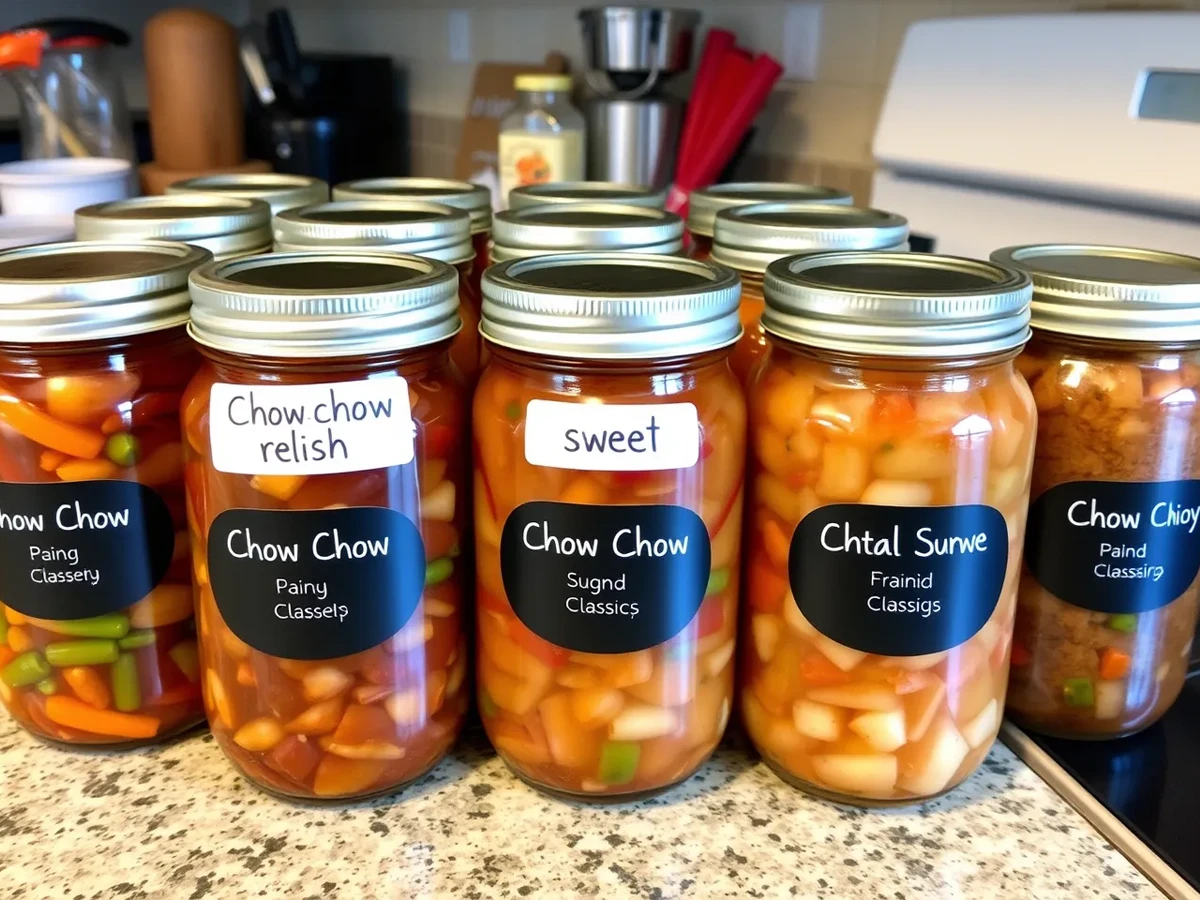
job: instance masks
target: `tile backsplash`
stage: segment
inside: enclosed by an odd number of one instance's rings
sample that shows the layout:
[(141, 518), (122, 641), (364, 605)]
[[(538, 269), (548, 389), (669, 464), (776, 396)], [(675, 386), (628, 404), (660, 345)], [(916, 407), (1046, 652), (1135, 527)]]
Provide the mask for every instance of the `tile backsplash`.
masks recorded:
[[(894, 61), (908, 26), (917, 20), (942, 16), (1012, 14), (1120, 7), (1200, 8), (1200, 0), (1112, 2), (1104, 0), (823, 0), (816, 81), (782, 83), (771, 96), (739, 175), (817, 181), (852, 190), (859, 201), (867, 202), (872, 165), (871, 142)], [(577, 73), (582, 65), (577, 5), (515, 0), (404, 1), (358, 0), (351, 5), (327, 0), (294, 0), (290, 5), (303, 45), (315, 48), (390, 53), (407, 72), (414, 135), (413, 168), (421, 174), (449, 175), (475, 64), (482, 61), (537, 61), (552, 49), (565, 53)], [(735, 32), (741, 45), (783, 58), (783, 22), (789, 4), (781, 2), (734, 3), (693, 2), (702, 15), (702, 28), (723, 27)], [(464, 10), (469, 20), (469, 61), (451, 59), (449, 15)], [(687, 79), (671, 84), (675, 92), (687, 92)], [(255, 9), (265, 9), (271, 0), (252, 0)]]

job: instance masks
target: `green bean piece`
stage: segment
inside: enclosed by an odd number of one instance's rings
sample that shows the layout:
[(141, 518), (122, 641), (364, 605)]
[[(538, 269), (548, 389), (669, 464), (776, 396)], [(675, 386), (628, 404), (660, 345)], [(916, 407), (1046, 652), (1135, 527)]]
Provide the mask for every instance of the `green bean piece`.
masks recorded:
[(134, 435), (127, 433), (119, 433), (109, 436), (105, 446), (105, 454), (113, 462), (124, 467), (129, 467), (135, 465), (140, 457), (140, 446), (138, 440)]
[(27, 686), (36, 683), (49, 676), (52, 671), (51, 667), (37, 651), (29, 651), (10, 661), (0, 672), (0, 676), (7, 685), (14, 688)]
[(51, 643), (45, 647), (46, 660), (53, 666), (58, 668), (113, 663), (118, 659), (118, 648), (116, 640), (96, 639), (85, 639), (81, 640)]
[(605, 785), (620, 785), (629, 783), (635, 777), (638, 763), (640, 759), (641, 745), (633, 742), (610, 742), (602, 744), (599, 768), (599, 778)]
[(427, 587), (435, 585), (444, 581), (450, 577), (454, 568), (453, 560), (449, 557), (442, 557), (432, 561), (426, 568), (425, 583)]
[(131, 712), (141, 707), (141, 696), (136, 658), (132, 653), (122, 653), (112, 665), (112, 694), (115, 708), (124, 712)]
[(1122, 633), (1129, 634), (1135, 631), (1137, 623), (1137, 615), (1132, 613), (1110, 614), (1106, 623), (1107, 627)]
[(122, 650), (131, 650), (143, 648), (153, 645), (156, 641), (156, 633), (152, 628), (147, 630), (133, 631), (124, 637), (118, 640), (118, 647)]
[(7, 644), (7, 636), (9, 625), (6, 616), (2, 610), (0, 610), (0, 644)]
[(1094, 685), (1091, 679), (1086, 677), (1070, 677), (1063, 680), (1063, 700), (1068, 705), (1078, 707), (1089, 707), (1094, 705), (1095, 699)]
[(730, 573), (728, 568), (712, 569), (707, 585), (705, 595), (706, 597), (723, 591), (728, 585), (730, 578)]
[(45, 695), (51, 695), (57, 692), (58, 685), (56, 680), (52, 675), (36, 683), (36, 687), (38, 691)]
[(128, 616), (122, 613), (111, 613), (104, 615), (90, 618), (70, 620), (55, 620), (53, 630), (60, 634), (74, 637), (120, 639), (129, 633), (130, 627)]

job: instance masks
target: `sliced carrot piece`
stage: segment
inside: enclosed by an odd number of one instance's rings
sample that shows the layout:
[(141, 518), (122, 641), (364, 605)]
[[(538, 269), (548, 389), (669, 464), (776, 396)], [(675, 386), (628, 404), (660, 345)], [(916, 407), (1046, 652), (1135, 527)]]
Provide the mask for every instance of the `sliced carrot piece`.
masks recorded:
[(1131, 659), (1130, 655), (1118, 650), (1114, 647), (1106, 646), (1099, 653), (1099, 676), (1106, 680), (1119, 679), (1125, 677), (1129, 672), (1131, 665)]
[(7, 638), (8, 647), (18, 655), (27, 652), (33, 648), (33, 642), (32, 637), (27, 630), (19, 626), (13, 626), (8, 629)]
[(105, 445), (105, 437), (101, 433), (60, 421), (31, 404), (21, 400), (9, 391), (0, 386), (0, 419), (26, 438), (45, 447), (82, 459), (93, 459), (99, 455)]
[(58, 478), (65, 482), (112, 479), (117, 477), (122, 471), (117, 464), (106, 458), (97, 459), (71, 459), (63, 463), (55, 469), (55, 473)]
[(790, 551), (790, 543), (782, 528), (774, 519), (770, 518), (764, 524), (761, 532), (764, 547), (772, 563), (779, 568), (787, 568)]
[(850, 679), (850, 675), (839, 668), (819, 652), (812, 652), (805, 656), (800, 665), (800, 676), (811, 687), (833, 686), (847, 683)]
[(79, 699), (98, 709), (105, 709), (110, 705), (111, 695), (105, 680), (94, 668), (86, 666), (78, 666), (65, 668), (62, 673), (64, 678)]
[(61, 465), (69, 459), (68, 455), (56, 450), (44, 450), (39, 457), (39, 466), (43, 471), (50, 472), (54, 471)]
[(753, 610), (765, 613), (778, 613), (789, 586), (788, 579), (765, 559), (759, 557), (752, 562), (747, 581), (747, 602)]
[(97, 709), (77, 698), (59, 694), (46, 697), (45, 708), (47, 718), (60, 725), (97, 734), (133, 739), (153, 737), (159, 731), (160, 720), (153, 716)]

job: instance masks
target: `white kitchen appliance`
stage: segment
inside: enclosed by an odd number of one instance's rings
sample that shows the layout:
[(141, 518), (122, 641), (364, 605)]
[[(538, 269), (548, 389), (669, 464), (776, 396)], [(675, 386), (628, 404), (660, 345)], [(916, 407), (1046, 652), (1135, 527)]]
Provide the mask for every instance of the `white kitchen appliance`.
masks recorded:
[(1062, 241), (1126, 244), (1200, 255), (1200, 12), (1091, 12), (1066, 14), (957, 18), (918, 22), (910, 28), (898, 58), (873, 145), (878, 164), (871, 205), (903, 214), (911, 222), (915, 249), (986, 258), (992, 250), (1006, 245)]

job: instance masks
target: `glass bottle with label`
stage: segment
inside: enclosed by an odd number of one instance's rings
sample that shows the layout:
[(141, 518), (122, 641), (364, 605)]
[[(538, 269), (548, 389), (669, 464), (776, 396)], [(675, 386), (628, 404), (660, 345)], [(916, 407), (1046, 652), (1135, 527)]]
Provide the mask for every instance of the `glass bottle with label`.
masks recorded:
[(1136, 732), (1156, 722), (1178, 698), (1187, 675), (1200, 598), (1200, 402), (1200, 258), (1142, 250), (1078, 245), (1012, 247), (992, 255), (998, 261), (1027, 271), (1034, 279), (1033, 338), (1017, 365), (1031, 384), (1039, 419), (1027, 542), (1019, 595), (1008, 700), (1008, 713), (1026, 728), (1064, 737), (1111, 738)]
[(466, 211), (441, 204), (417, 201), (377, 200), (342, 200), (284, 211), (274, 219), (275, 249), (281, 251), (357, 249), (407, 253), (453, 264), (459, 275), (459, 313), (464, 325), (451, 346), (451, 357), (469, 384), (473, 384), (480, 367), (478, 325), (479, 298), (474, 270), (476, 263), (471, 233), (471, 219)]
[(66, 744), (124, 746), (159, 741), (202, 721), (179, 416), (180, 397), (200, 362), (184, 330), (189, 308), (188, 271), (212, 258), (206, 250), (179, 243), (78, 242), (29, 247), (0, 253), (0, 698), (13, 716), (36, 736)]
[(192, 332), (206, 360), (188, 388), (183, 404), (188, 499), (193, 542), (206, 709), (216, 740), (240, 772), (268, 791), (305, 799), (344, 799), (390, 792), (432, 768), (455, 739), (468, 704), (462, 600), (466, 522), (466, 394), (448, 351), (459, 326), (455, 270), (441, 262), (398, 254), (328, 251), (278, 254), (207, 266), (194, 273)]
[(866, 805), (906, 804), (939, 794), (969, 777), (988, 752), (1001, 722), (1036, 425), (1032, 399), (1012, 360), (1028, 338), (1029, 277), (993, 264), (924, 254), (847, 252), (783, 258), (766, 269), (764, 323), (770, 346), (747, 391), (750, 399), (752, 508), (748, 518), (742, 709), (748, 733), (770, 766), (785, 780), (819, 796)]
[(774, 202), (850, 205), (854, 202), (850, 193), (830, 187), (784, 182), (732, 182), (712, 185), (706, 188), (695, 190), (690, 193), (687, 214), (687, 238), (689, 255), (697, 259), (707, 259), (712, 251), (716, 216), (720, 210), (739, 206)]
[(485, 273), (483, 335), (493, 355), (474, 396), (479, 706), (488, 736), (508, 765), (523, 779), (547, 792), (585, 799), (624, 799), (662, 789), (689, 777), (711, 753), (724, 731), (731, 705), (744, 463), (745, 409), (741, 391), (725, 360), (739, 334), (737, 277), (727, 269), (678, 258), (619, 254), (566, 254), (499, 263)]
[(529, 73), (516, 76), (514, 86), (518, 93), (516, 105), (500, 122), (498, 151), (499, 163), (500, 195), (505, 205), (512, 190), (520, 186), (553, 182), (581, 181), (584, 177), (584, 138), (586, 126), (584, 117), (570, 102), (572, 80), (570, 75)]
[(593, 202), (531, 206), (499, 212), (494, 217), (491, 256), (493, 262), (552, 253), (568, 253), (621, 251), (646, 254), (681, 254), (683, 247), (684, 222), (677, 214), (657, 208), (631, 206), (609, 203)]
[(135, 197), (83, 207), (75, 211), (75, 233), (79, 240), (110, 240), (127, 241), (166, 240), (186, 242), (204, 248), (220, 260), (270, 251), (272, 242), (270, 207), (262, 200), (196, 193)]
[[(437, 178), (393, 176), (354, 180), (335, 185), (332, 190), (333, 201), (354, 200), (376, 200), (429, 202), (466, 211), (471, 219), (471, 238), (475, 253), (475, 261), (471, 277), (471, 290), (464, 295), (478, 303), (482, 273), (489, 264), (490, 235), (492, 216), (492, 195), (487, 187), (471, 182)], [(468, 315), (477, 323), (479, 312), (477, 305), (472, 311), (459, 310), (466, 322)]]
[(716, 213), (711, 258), (738, 271), (742, 279), (741, 320), (745, 331), (729, 360), (734, 372), (744, 384), (755, 363), (765, 355), (768, 341), (759, 321), (764, 308), (763, 277), (768, 265), (775, 260), (796, 254), (841, 250), (907, 250), (908, 220), (894, 214), (867, 208), (802, 201), (779, 202), (729, 207)]
[(329, 185), (322, 180), (308, 176), (282, 173), (227, 173), (202, 176), (177, 181), (167, 186), (166, 194), (198, 193), (246, 199), (260, 199), (269, 204), (273, 215), (287, 209), (328, 201), (330, 194)]

